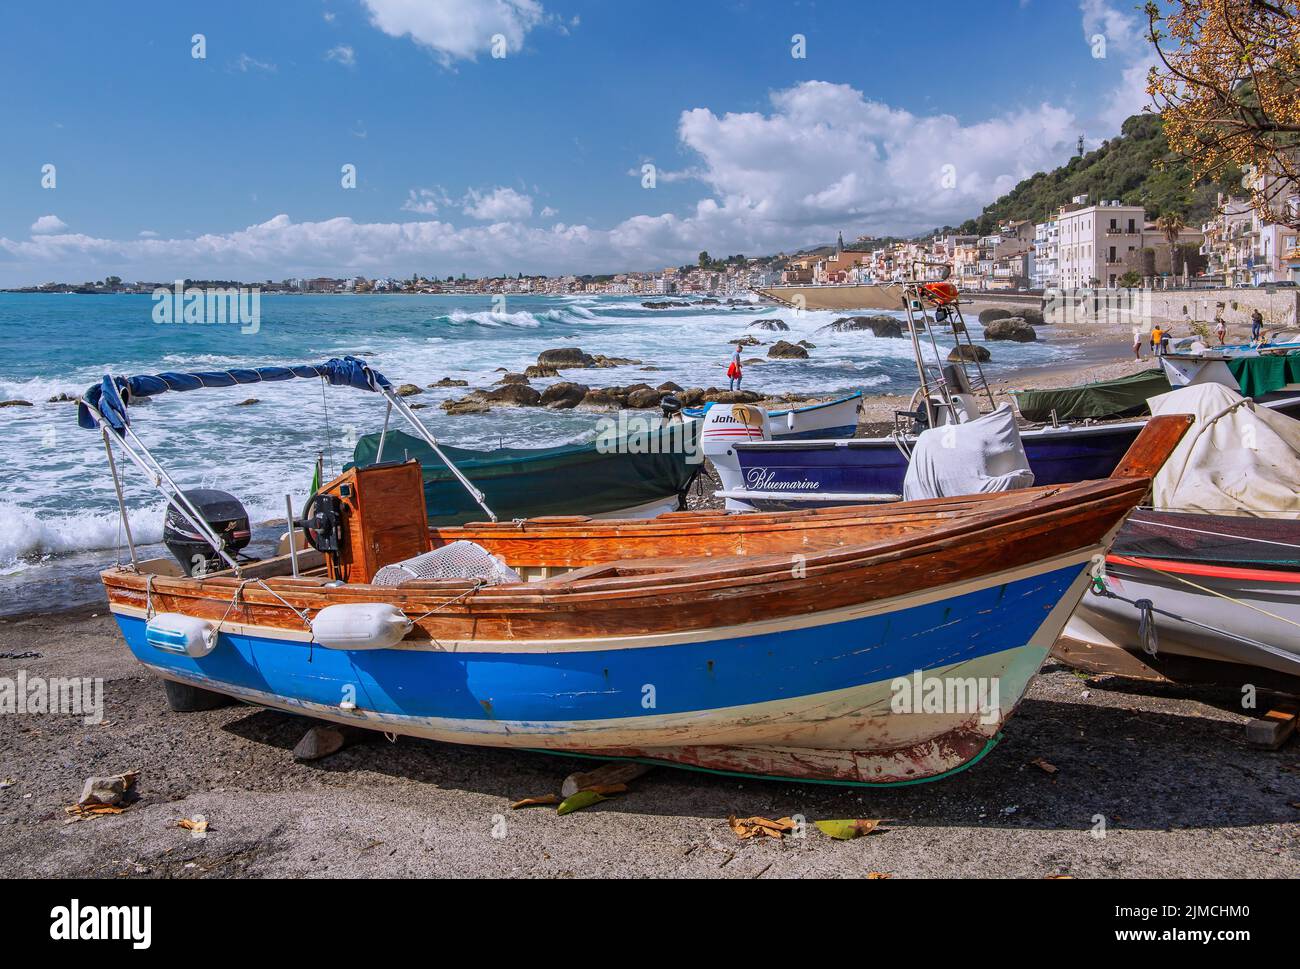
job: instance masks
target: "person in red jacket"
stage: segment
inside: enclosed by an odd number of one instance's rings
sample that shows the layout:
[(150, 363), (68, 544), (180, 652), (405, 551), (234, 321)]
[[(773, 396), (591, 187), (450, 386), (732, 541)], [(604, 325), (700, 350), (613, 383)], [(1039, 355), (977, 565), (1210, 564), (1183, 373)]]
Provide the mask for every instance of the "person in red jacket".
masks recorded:
[(742, 346), (738, 343), (727, 369), (727, 375), (729, 379), (729, 389), (736, 391), (740, 390), (743, 377), (743, 373), (741, 365), (741, 358)]

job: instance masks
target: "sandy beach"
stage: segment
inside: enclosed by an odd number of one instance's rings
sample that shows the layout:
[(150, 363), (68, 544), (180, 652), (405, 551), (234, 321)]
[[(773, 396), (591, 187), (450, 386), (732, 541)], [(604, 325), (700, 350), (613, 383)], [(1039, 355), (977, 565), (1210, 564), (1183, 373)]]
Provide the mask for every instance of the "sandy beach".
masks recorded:
[[(1049, 664), (1008, 726), (1003, 740), (982, 762), (942, 782), (885, 790), (761, 782), (659, 767), (632, 783), (630, 792), (563, 818), (547, 807), (509, 810), (515, 799), (556, 792), (565, 775), (590, 763), (536, 753), (456, 746), (373, 734), (323, 761), (296, 763), (291, 752), (311, 721), (240, 705), (189, 715), (168, 712), (160, 683), (133, 660), (104, 610), (0, 621), (0, 656), (35, 652), (35, 657), (0, 659), (0, 676), (103, 676), (105, 684), (104, 722), (89, 726), (76, 716), (0, 716), (0, 877), (90, 876), (116, 878), (470, 876), (862, 877), (875, 871), (892, 877), (1295, 877), (1300, 874), (1300, 766), (1294, 749), (1266, 753), (1243, 746), (1243, 717), (1230, 691), (1185, 691), (1084, 677)], [(140, 799), (122, 814), (71, 822), (64, 809), (75, 802), (85, 777), (138, 770)], [(805, 836), (740, 841), (727, 825), (728, 815), (806, 818)], [(841, 843), (821, 835), (811, 822), (839, 818), (886, 819), (880, 832)], [(175, 822), (202, 817), (210, 824), (200, 839)]]

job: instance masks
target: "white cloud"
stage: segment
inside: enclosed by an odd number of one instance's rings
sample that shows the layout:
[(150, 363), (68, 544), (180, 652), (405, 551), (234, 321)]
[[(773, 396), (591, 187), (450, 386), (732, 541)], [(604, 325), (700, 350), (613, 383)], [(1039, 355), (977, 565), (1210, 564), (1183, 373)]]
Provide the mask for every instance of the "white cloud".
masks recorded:
[(559, 214), (558, 210), (550, 206), (546, 206), (541, 210), (540, 215), (543, 218), (550, 218)]
[(461, 203), (462, 211), (473, 218), (486, 221), (502, 222), (526, 219), (531, 216), (533, 209), (532, 198), (508, 187), (498, 187), (488, 192), (483, 192), (473, 189), (469, 190)]
[(347, 45), (340, 44), (332, 48), (326, 52), (325, 58), (336, 62), (346, 67), (350, 67), (354, 66), (356, 62), (354, 49)]
[(521, 50), (527, 33), (547, 18), (538, 0), (381, 0), (363, 0), (375, 27), (394, 37), (410, 36), (415, 42), (432, 50), (444, 66), (461, 59), (475, 60), (477, 55), (490, 49), (494, 35), (502, 35), (510, 52)]
[(1098, 108), (1094, 126), (1110, 134), (1117, 133), (1126, 118), (1140, 112), (1151, 103), (1146, 90), (1148, 71), (1158, 61), (1146, 35), (1146, 25), (1134, 14), (1111, 6), (1106, 0), (1080, 0), (1083, 34), (1091, 49), (1097, 50), (1094, 38), (1100, 35), (1104, 40), (1105, 57), (1095, 57), (1094, 64), (1116, 78), (1116, 85)]
[(159, 233), (153, 230), (146, 229), (139, 232), (139, 238), (159, 238)]
[(60, 233), (67, 229), (66, 223), (54, 214), (40, 216), (30, 227), (30, 231), (34, 234), (51, 234)]
[(409, 191), (407, 200), (402, 204), (402, 210), (427, 215), (433, 215), (437, 213), (441, 204), (447, 204), (448, 200), (444, 191), (422, 188), (417, 190), (413, 189)]
[(260, 61), (245, 53), (241, 53), (237, 59), (231, 64), (231, 68), (245, 73), (252, 71), (267, 73), (274, 73), (278, 70), (274, 63)]
[(336, 15), (332, 12), (328, 11), (324, 11), (322, 14), (324, 20), (328, 23), (332, 23), (336, 20)]

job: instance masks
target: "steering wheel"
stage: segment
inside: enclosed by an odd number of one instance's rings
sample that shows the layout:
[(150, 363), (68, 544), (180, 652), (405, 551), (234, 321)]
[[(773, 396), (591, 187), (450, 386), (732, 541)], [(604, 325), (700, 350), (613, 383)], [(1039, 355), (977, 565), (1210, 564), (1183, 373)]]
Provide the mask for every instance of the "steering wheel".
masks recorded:
[(339, 547), (342, 505), (340, 499), (333, 495), (316, 491), (306, 502), (301, 521), (305, 538), (312, 548), (323, 553), (339, 553)]

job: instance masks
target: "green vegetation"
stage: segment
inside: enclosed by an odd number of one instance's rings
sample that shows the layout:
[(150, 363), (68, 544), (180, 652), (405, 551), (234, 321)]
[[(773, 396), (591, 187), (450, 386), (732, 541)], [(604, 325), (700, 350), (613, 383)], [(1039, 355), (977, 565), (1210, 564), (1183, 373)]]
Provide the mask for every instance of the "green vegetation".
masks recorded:
[(1088, 195), (1093, 202), (1112, 199), (1146, 208), (1148, 218), (1175, 215), (1190, 225), (1198, 225), (1215, 213), (1217, 192), (1241, 193), (1241, 172), (1227, 172), (1216, 182), (1204, 181), (1195, 185), (1189, 165), (1169, 149), (1160, 115), (1142, 114), (1130, 117), (1123, 123), (1121, 136), (1103, 143), (1096, 151), (1072, 158), (1067, 164), (1052, 171), (1033, 175), (958, 229), (962, 233), (983, 235), (993, 233), (1001, 222), (1027, 219), (1039, 223), (1056, 214), (1059, 207), (1079, 195)]

